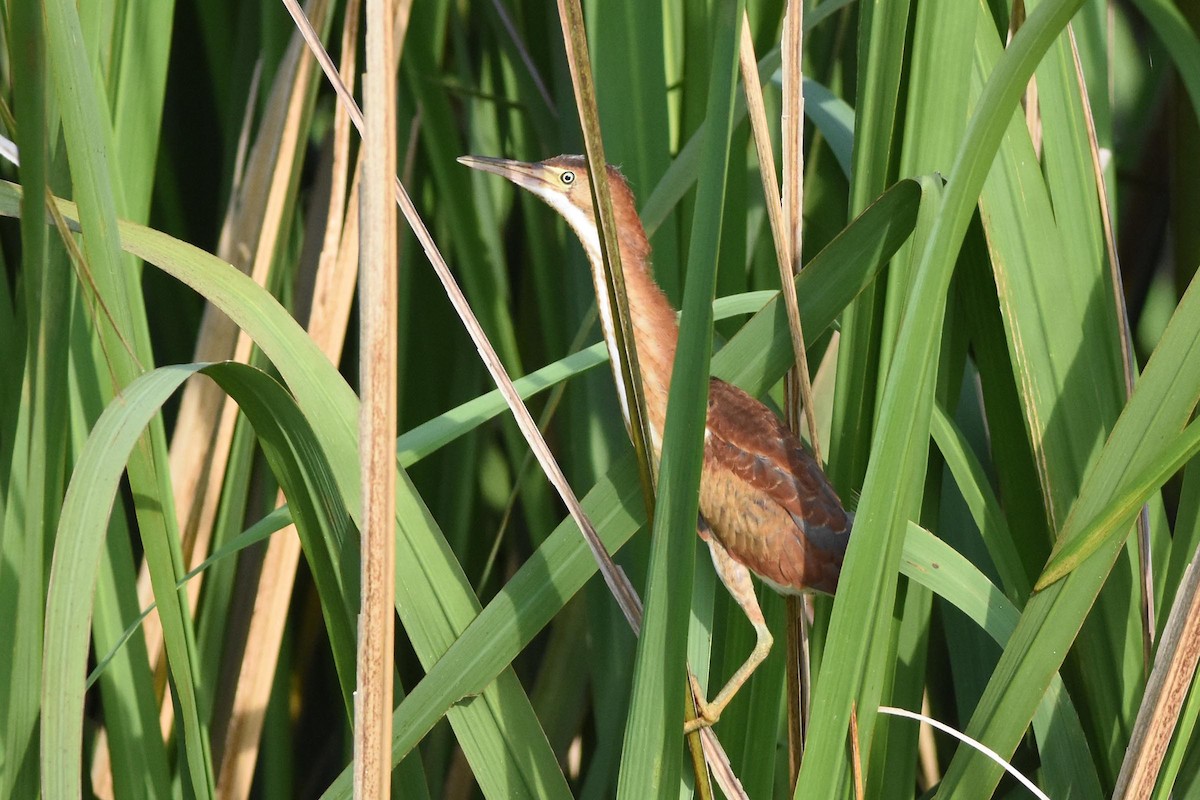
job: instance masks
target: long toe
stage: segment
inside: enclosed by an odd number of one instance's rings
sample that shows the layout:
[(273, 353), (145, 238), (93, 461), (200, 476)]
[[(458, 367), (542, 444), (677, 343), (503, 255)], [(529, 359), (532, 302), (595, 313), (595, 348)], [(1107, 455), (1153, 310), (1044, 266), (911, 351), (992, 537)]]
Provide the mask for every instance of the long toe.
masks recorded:
[(701, 708), (695, 719), (685, 721), (684, 732), (686, 736), (695, 731), (715, 725), (720, 715), (712, 716), (707, 708)]

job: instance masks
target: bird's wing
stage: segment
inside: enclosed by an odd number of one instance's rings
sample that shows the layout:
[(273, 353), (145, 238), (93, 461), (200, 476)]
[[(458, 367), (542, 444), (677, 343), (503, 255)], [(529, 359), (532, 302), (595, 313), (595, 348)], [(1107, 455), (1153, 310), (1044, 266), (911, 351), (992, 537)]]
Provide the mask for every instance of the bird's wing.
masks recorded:
[(797, 437), (762, 403), (735, 386), (714, 378), (710, 384), (708, 424), (709, 451), (724, 467), (786, 510), (809, 542), (826, 551), (844, 552), (852, 521), (814, 457), (805, 449)]

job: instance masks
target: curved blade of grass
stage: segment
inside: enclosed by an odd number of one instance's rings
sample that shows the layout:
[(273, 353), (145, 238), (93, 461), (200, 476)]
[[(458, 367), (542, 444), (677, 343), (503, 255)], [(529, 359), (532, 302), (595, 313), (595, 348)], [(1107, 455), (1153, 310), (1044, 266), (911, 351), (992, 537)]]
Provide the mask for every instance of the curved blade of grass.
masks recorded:
[(1085, 528), (1068, 540), (1060, 539), (1035, 587), (1035, 591), (1041, 591), (1077, 568), (1115, 533), (1122, 529), (1134, 519), (1148, 499), (1200, 451), (1200, 419), (1187, 426), (1183, 432), (1154, 458), (1153, 462), (1127, 481), (1122, 492), (1110, 499), (1108, 503)]
[[(355, 615), (358, 605), (359, 577), (353, 556), (357, 532), (337, 490), (336, 482), (308, 421), (287, 392), (272, 377), (252, 367), (231, 362), (208, 366), (202, 370), (233, 398), (253, 428), (269, 464), (289, 502), (289, 508), (317, 588), (348, 718), (352, 716), (355, 667)], [(269, 529), (260, 523), (258, 531)]]
[[(138, 378), (125, 392), (121, 402), (111, 404), (96, 425), (82, 452), (65, 500), (48, 599), (47, 684), (56, 687), (44, 700), (44, 735), (47, 746), (75, 752), (67, 761), (82, 757), (77, 745), (82, 733), (83, 694), (92, 680), (80, 681), (88, 656), (87, 630), (96, 569), (117, 487), (134, 443), (165, 402), (187, 378), (202, 370), (233, 394), (254, 426), (269, 462), (292, 502), (290, 508), (302, 535), (319, 591), (348, 715), (352, 706), (354, 668), (353, 585), (344, 587), (339, 563), (346, 531), (351, 525), (321, 452), (305, 420), (287, 393), (268, 375), (245, 365), (231, 363), (214, 365), (196, 364), (161, 368)], [(83, 766), (66, 763), (64, 770)]]
[(93, 596), (101, 551), (115, 497), (133, 447), (165, 399), (191, 374), (190, 370), (154, 371), (126, 386), (121, 403), (111, 404), (95, 425), (93, 433), (77, 461), (75, 472), (64, 501), (49, 580), (46, 607), (46, 632), (42, 708), (42, 742), (47, 765), (55, 768), (43, 774), (44, 790), (51, 797), (81, 796), (84, 682)]

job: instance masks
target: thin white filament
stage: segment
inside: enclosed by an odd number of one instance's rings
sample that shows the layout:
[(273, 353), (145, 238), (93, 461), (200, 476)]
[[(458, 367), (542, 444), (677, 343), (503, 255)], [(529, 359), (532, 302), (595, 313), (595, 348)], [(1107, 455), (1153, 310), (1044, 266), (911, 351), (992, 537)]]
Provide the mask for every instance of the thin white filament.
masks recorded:
[(20, 166), (19, 159), (19, 153), (17, 145), (13, 141), (0, 134), (0, 157), (18, 167)]
[(881, 706), (877, 709), (880, 713), (913, 719), (928, 724), (937, 729), (954, 737), (984, 754), (998, 764), (1023, 785), (1033, 794), (1041, 800), (1049, 800), (1048, 796), (1043, 792), (1031, 781), (1017, 770), (996, 752), (980, 742), (971, 738), (941, 722), (916, 712), (894, 707)]

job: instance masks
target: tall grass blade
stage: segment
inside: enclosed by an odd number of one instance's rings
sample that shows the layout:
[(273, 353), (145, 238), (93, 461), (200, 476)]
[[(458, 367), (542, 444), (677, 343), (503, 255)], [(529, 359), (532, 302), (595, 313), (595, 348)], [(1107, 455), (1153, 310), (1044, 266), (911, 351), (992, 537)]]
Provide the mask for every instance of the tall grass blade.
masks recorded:
[(722, 0), (713, 19), (716, 48), (713, 55), (706, 117), (708, 124), (690, 244), (681, 325), (665, 425), (659, 491), (653, 528), (644, 626), (638, 644), (630, 711), (626, 726), (618, 797), (666, 797), (677, 793), (680, 770), (680, 742), (684, 713), (685, 662), (689, 604), (680, 598), (690, 598), (703, 438), (712, 341), (712, 304), (722, 220), (737, 65), (737, 46), (743, 6), (739, 0)]

